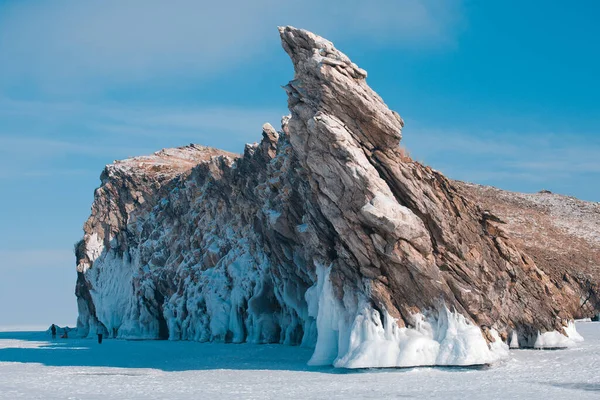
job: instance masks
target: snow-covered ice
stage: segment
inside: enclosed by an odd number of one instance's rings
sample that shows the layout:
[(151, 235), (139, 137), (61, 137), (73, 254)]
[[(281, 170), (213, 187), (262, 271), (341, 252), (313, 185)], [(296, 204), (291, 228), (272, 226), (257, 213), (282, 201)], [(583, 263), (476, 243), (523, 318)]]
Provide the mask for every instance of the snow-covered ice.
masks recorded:
[(198, 343), (179, 341), (141, 341), (107, 340), (101, 345), (90, 339), (50, 340), (45, 333), (0, 333), (0, 399), (156, 399), (323, 399), (339, 399), (362, 398), (381, 399), (402, 398), (493, 399), (497, 398), (600, 399), (600, 323), (579, 322), (576, 329), (587, 340), (565, 350), (512, 350), (508, 359), (486, 368), (427, 368), (350, 370), (306, 366), (314, 351), (310, 348), (275, 345)]

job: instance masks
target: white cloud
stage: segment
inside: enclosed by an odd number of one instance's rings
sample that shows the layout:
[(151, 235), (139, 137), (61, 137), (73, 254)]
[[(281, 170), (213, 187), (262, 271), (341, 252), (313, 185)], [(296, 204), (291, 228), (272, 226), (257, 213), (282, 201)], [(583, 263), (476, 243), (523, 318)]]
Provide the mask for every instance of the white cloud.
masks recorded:
[[(261, 126), (267, 121), (278, 128), (282, 116), (289, 112), (285, 109), (246, 107), (240, 107), (224, 105), (176, 107), (172, 105), (157, 106), (141, 106), (129, 104), (88, 104), (80, 102), (69, 102), (17, 101), (0, 97), (0, 116), (5, 122), (4, 127), (0, 126), (0, 152), (28, 151), (39, 148), (51, 153), (60, 152), (75, 152), (103, 154), (119, 143), (108, 146), (95, 143), (89, 144), (89, 137), (82, 136), (78, 142), (68, 142), (48, 137), (49, 126), (58, 126), (69, 123), (81, 123), (86, 129), (95, 131), (100, 134), (99, 140), (106, 142), (106, 134), (114, 133), (120, 135), (175, 137), (192, 138), (202, 144), (202, 140), (218, 134), (226, 133), (237, 143), (260, 141)], [(23, 126), (25, 121), (43, 121), (39, 129), (28, 129), (28, 134), (33, 136), (39, 131), (47, 137), (23, 137), (17, 133), (10, 133), (15, 128), (6, 128), (14, 119), (18, 122), (14, 125)]]
[(452, 41), (460, 16), (460, 0), (375, 0), (368, 2), (353, 0), (324, 2), (320, 0), (223, 0), (218, 2), (190, 0), (115, 0), (93, 1), (58, 0), (50, 2), (30, 1), (6, 2), (0, 5), (0, 84), (9, 87), (31, 82), (55, 91), (100, 90), (108, 83), (144, 81), (162, 76), (184, 76), (205, 77), (226, 71), (266, 52), (280, 51), (276, 26), (290, 24), (311, 29), (332, 39), (362, 35), (368, 40), (393, 44), (437, 44)]
[(154, 134), (184, 135), (189, 137), (191, 132), (199, 137), (216, 133), (228, 133), (235, 142), (243, 140), (253, 142), (261, 140), (260, 134), (262, 125), (266, 122), (270, 122), (273, 126), (278, 127), (282, 116), (288, 112), (282, 110), (268, 109), (245, 107), (247, 108), (225, 106), (217, 107), (212, 107), (185, 108), (173, 109), (166, 108), (156, 109), (149, 108), (127, 111), (122, 109), (112, 114), (113, 120), (120, 124), (123, 132), (136, 133), (145, 135)]

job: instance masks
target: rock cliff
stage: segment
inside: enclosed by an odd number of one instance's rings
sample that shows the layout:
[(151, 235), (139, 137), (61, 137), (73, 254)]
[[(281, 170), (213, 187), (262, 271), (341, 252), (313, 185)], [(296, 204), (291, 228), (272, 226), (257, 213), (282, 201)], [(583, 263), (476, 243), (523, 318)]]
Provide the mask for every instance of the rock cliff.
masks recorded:
[(533, 194), (515, 193), (489, 187), (456, 181), (454, 184), (467, 196), (471, 198), (482, 208), (491, 212), (498, 217), (498, 222), (504, 232), (522, 249), (533, 258), (536, 264), (559, 286), (569, 287), (566, 291), (579, 297), (580, 308), (574, 314), (576, 318), (596, 317), (600, 308), (600, 203), (585, 202), (575, 198), (552, 193), (545, 190)]
[[(105, 168), (81, 242), (76, 245), (78, 281), (79, 333), (86, 336), (100, 330), (112, 337), (208, 341), (299, 344), (316, 347), (311, 363), (351, 368), (426, 365), (464, 365), (489, 363), (505, 356), (509, 345), (527, 347), (566, 347), (581, 339), (570, 321), (598, 311), (597, 296), (582, 302), (585, 288), (537, 264), (538, 257), (491, 211), (479, 205), (481, 198), (437, 172), (408, 158), (399, 146), (403, 122), (366, 83), (366, 74), (328, 41), (309, 32), (286, 26), (280, 29), (282, 44), (294, 64), (295, 78), (285, 86), (291, 115), (282, 119), (281, 131), (265, 123), (260, 144), (247, 145), (242, 156), (194, 145), (117, 162)], [(589, 267), (597, 279), (598, 264)]]

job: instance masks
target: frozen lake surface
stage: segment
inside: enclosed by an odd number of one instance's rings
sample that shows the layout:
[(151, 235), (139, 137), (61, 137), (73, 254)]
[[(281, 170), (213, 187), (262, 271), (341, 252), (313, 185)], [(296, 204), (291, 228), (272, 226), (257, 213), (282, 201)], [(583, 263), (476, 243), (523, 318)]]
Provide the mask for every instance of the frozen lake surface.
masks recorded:
[(305, 364), (312, 354), (312, 349), (274, 345), (203, 344), (188, 342), (105, 340), (101, 346), (91, 339), (49, 339), (45, 333), (29, 332), (0, 332), (0, 399), (285, 399), (391, 399), (400, 398), (491, 399), (495, 398), (600, 399), (600, 323), (577, 323), (577, 329), (587, 340), (575, 348), (557, 351), (512, 350), (510, 360), (485, 368), (420, 368), (352, 371), (309, 367)]

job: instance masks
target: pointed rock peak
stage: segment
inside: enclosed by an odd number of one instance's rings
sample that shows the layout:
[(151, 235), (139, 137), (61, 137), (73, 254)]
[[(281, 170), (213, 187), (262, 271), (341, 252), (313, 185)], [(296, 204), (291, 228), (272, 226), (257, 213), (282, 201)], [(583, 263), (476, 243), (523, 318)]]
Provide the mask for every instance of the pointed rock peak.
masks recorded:
[(331, 42), (309, 31), (295, 28), (290, 26), (279, 27), (282, 44), (285, 50), (291, 58), (295, 67), (299, 67), (304, 70), (309, 69), (318, 70), (321, 65), (328, 65), (334, 67), (339, 67), (340, 71), (356, 79), (364, 79), (367, 75), (366, 71), (360, 68), (355, 64), (343, 53), (336, 49)]
[(271, 124), (265, 123), (262, 128), (262, 134), (263, 138), (260, 144), (264, 155), (268, 157), (269, 160), (276, 156), (277, 148), (277, 143), (279, 138), (279, 134)]
[[(585, 245), (588, 236), (558, 235), (555, 222), (565, 209), (554, 195), (549, 214), (530, 217), (549, 205), (549, 195), (539, 195), (537, 204), (515, 193), (506, 198), (496, 190), (472, 194), (422, 164), (409, 162), (397, 151), (402, 122), (367, 85), (365, 75), (328, 41), (296, 28), (281, 28), (283, 44), (294, 62), (296, 77), (286, 87), (291, 115), (283, 118), (280, 133), (266, 123), (261, 142), (248, 145), (242, 157), (202, 146), (189, 146), (125, 160), (107, 167), (101, 186), (95, 192), (91, 215), (84, 227), (84, 239), (76, 245), (78, 321), (78, 335), (94, 335), (97, 330), (122, 338), (297, 344), (316, 348), (310, 363), (350, 368), (488, 364), (507, 356), (508, 345), (500, 342), (512, 336), (511, 346), (568, 347), (581, 339), (570, 320), (595, 315), (600, 311), (600, 291), (589, 282), (600, 282), (600, 273), (588, 261), (600, 266), (597, 249)], [(593, 236), (598, 233), (598, 222), (583, 225)], [(579, 205), (571, 224), (582, 225)], [(572, 252), (555, 244), (574, 242)], [(499, 224), (496, 209), (506, 224)], [(481, 207), (470, 199), (480, 198)], [(539, 232), (531, 234), (532, 223)]]
[(276, 143), (278, 139), (278, 133), (273, 126), (269, 123), (265, 123), (262, 127), (262, 132), (263, 138), (267, 140), (272, 143)]
[[(305, 124), (320, 120), (328, 120), (332, 125), (344, 127), (359, 145), (368, 151), (391, 149), (398, 149), (403, 122), (398, 114), (390, 110), (380, 97), (368, 86), (365, 79), (368, 74), (356, 65), (343, 53), (336, 49), (331, 42), (308, 31), (288, 26), (279, 28), (283, 48), (289, 55), (294, 65), (295, 77), (285, 88), (288, 95), (288, 106), (293, 116), (289, 126), (294, 127), (294, 120)], [(300, 129), (292, 130), (292, 135), (302, 133)]]

